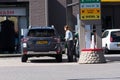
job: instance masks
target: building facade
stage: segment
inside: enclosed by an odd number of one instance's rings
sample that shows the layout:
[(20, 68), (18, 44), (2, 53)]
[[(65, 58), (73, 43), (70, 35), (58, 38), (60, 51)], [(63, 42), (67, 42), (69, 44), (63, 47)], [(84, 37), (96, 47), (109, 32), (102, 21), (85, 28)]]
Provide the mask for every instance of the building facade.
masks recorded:
[[(65, 8), (66, 4), (66, 0), (50, 0), (52, 1), (48, 0), (0, 0), (0, 24), (3, 24), (1, 23), (7, 20), (14, 22), (14, 31), (13, 35), (17, 34), (18, 38), (18, 41), (17, 42), (19, 42), (18, 44), (20, 45), (21, 34), (22, 35), (24, 34), (23, 29), (26, 29), (30, 27), (31, 26), (49, 26), (54, 25), (56, 29), (57, 29), (60, 34), (64, 33), (63, 27), (66, 23), (66, 10)], [(6, 31), (11, 32), (11, 30), (8, 30), (8, 26), (7, 26), (3, 25), (5, 26), (0, 26), (0, 36), (2, 39), (4, 34), (9, 35), (8, 33), (4, 33), (3, 35), (3, 30), (4, 32)], [(5, 40), (0, 39), (0, 45), (2, 45), (2, 42), (6, 43), (3, 41)], [(13, 45), (16, 45), (16, 39), (13, 43)], [(1, 46), (0, 49), (1, 52), (3, 46)], [(6, 28), (5, 30), (2, 28)]]
[[(20, 43), (21, 33), (21, 29), (26, 29), (30, 26), (49, 26), (54, 25), (57, 30), (59, 34), (64, 35), (64, 31), (63, 26), (67, 24), (67, 20), (66, 18), (68, 17), (66, 9), (66, 4), (69, 3), (68, 0), (5, 0), (0, 0), (0, 22), (4, 21), (4, 20), (8, 19), (14, 22), (14, 27), (15, 33), (17, 32), (19, 37), (19, 41)], [(112, 28), (120, 28), (120, 22), (119, 24), (120, 18), (120, 1), (118, 0), (101, 0), (101, 4), (102, 26), (103, 29)], [(72, 26), (74, 30), (74, 26), (77, 24), (77, 20), (76, 17), (78, 13), (79, 15), (79, 0), (69, 0), (70, 1), (73, 3), (77, 3), (71, 9), (71, 13), (70, 18), (72, 21)], [(1, 32), (1, 28), (0, 30)]]
[[(0, 0), (0, 16), (1, 20), (0, 21), (4, 20), (3, 17), (8, 16), (8, 17), (12, 17), (16, 19), (15, 22), (17, 19), (16, 26), (20, 26), (20, 28), (26, 28), (26, 27), (34, 25), (35, 26), (49, 26), (53, 25), (60, 30), (60, 33), (64, 33), (63, 32), (61, 28), (62, 27), (66, 24), (66, 8), (67, 0), (35, 0)], [(119, 23), (120, 15), (119, 17), (120, 9), (120, 1), (118, 0), (101, 0), (102, 2), (101, 6), (102, 22), (103, 28), (118, 28), (120, 24)], [(73, 25), (75, 25), (77, 21), (76, 19), (76, 15), (79, 14), (79, 4), (77, 4), (72, 7), (72, 15)], [(73, 3), (77, 2), (79, 3), (79, 0), (69, 0)], [(9, 14), (10, 12), (8, 11), (14, 12), (13, 14)]]

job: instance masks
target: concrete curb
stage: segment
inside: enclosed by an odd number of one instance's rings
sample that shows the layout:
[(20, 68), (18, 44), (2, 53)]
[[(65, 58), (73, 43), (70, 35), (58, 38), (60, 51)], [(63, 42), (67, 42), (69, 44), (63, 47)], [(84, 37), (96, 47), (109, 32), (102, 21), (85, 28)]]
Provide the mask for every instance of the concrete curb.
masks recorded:
[(18, 54), (13, 53), (15, 54), (0, 54), (0, 58), (11, 57), (21, 57), (21, 55), (20, 53)]

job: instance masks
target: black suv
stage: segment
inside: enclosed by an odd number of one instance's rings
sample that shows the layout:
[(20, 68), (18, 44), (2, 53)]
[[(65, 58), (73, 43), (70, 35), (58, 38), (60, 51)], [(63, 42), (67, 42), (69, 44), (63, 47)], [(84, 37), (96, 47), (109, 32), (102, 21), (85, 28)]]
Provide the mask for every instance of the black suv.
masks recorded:
[(57, 62), (62, 62), (62, 49), (59, 35), (58, 34), (54, 27), (33, 27), (29, 29), (26, 35), (26, 37), (25, 35), (22, 39), (22, 55), (21, 60), (22, 62), (26, 62), (30, 56), (31, 57), (36, 56), (36, 57), (43, 56), (48, 56), (55, 57)]

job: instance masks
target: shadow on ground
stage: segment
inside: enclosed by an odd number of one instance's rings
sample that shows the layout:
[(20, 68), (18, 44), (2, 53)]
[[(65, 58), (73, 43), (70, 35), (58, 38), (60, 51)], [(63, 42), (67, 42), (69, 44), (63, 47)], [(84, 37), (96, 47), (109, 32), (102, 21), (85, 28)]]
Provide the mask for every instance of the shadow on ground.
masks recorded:
[(109, 62), (116, 62), (120, 61), (120, 54), (110, 54), (108, 55), (109, 54), (105, 55), (105, 57), (108, 63)]
[(33, 63), (66, 63), (67, 61), (67, 59), (63, 59), (62, 62), (58, 62), (54, 59), (30, 59), (30, 62)]
[[(28, 60), (32, 63), (59, 63), (57, 62), (56, 61), (54, 58), (50, 59), (49, 58), (45, 59), (41, 58), (43, 59), (39, 58), (36, 59), (32, 58), (34, 59), (30, 59)], [(120, 54), (107, 54), (106, 56), (105, 54), (106, 61), (109, 62), (120, 62)], [(67, 59), (68, 58), (64, 58), (62, 61), (62, 63), (67, 63), (68, 62)], [(75, 62), (75, 61), (74, 60), (74, 62)]]

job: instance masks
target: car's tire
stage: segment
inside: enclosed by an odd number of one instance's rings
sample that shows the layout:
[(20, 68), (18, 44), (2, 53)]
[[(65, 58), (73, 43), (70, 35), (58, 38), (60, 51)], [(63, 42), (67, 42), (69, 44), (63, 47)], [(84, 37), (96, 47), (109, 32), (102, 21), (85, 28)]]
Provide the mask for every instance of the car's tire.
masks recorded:
[(62, 54), (57, 54), (56, 57), (56, 61), (58, 62), (62, 62)]
[(28, 59), (27, 55), (22, 55), (21, 60), (23, 62), (27, 62)]
[(106, 46), (103, 50), (103, 53), (107, 54), (110, 53), (110, 52)]

